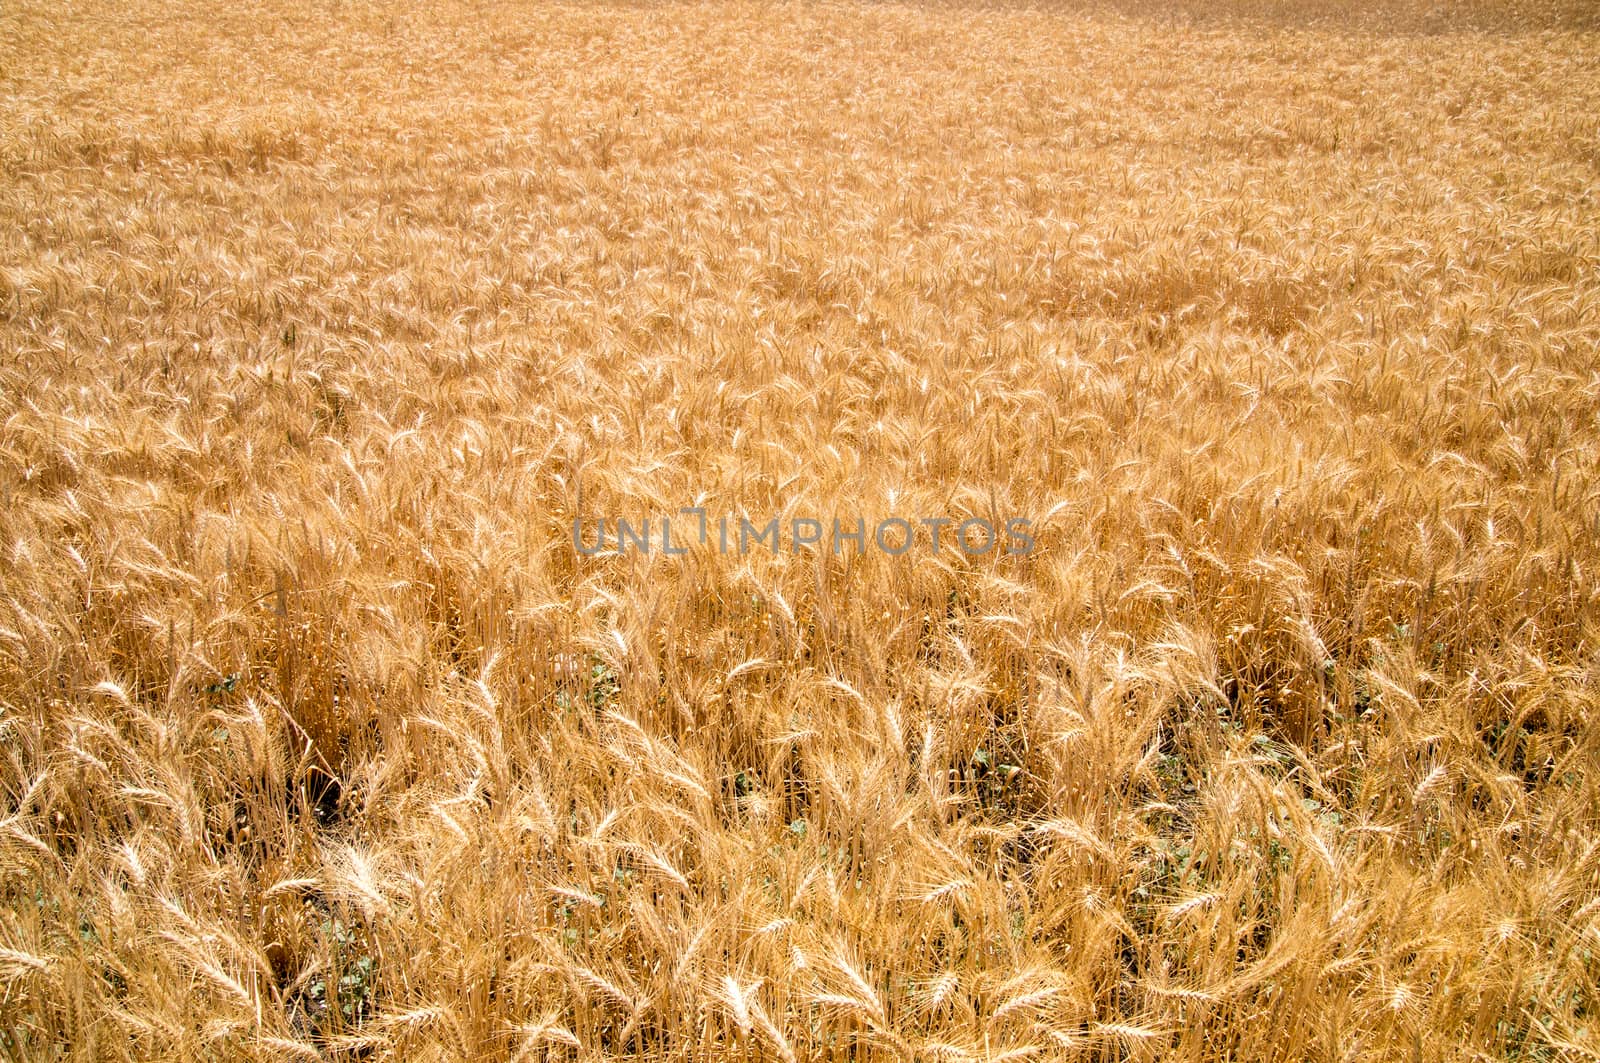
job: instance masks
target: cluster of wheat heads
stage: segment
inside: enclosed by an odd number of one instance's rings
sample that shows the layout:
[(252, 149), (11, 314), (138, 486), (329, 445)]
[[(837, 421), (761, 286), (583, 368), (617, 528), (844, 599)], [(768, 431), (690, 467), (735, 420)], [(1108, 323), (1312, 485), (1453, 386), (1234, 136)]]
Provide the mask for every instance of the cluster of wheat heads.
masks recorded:
[[(1550, 1060), (1588, 1058), (1600, 1038), (1600, 800), (1597, 635), (1600, 36), (1506, 8), (1493, 31), (1440, 32), (1276, 20), (1206, 20), (976, 6), (645, 6), (272, 0), (260, 4), (23, 2), (0, 7), (0, 1054), (16, 1060), (827, 1060)], [(825, 551), (582, 556), (569, 539), (574, 516), (655, 519), (691, 505), (735, 517), (1029, 516), (1031, 554)]]

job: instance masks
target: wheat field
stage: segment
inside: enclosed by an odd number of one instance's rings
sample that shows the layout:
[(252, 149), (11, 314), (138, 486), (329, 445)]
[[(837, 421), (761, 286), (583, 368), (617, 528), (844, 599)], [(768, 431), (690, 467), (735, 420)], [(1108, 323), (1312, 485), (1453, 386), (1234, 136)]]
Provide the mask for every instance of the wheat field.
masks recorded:
[[(1592, 1060), (1600, 1045), (1600, 17), (1585, 2), (1000, 4), (635, 4), (358, 0), (13, 0), (0, 10), (0, 1048), (7, 1060)], [(680, 539), (681, 551), (589, 547), (604, 521), (684, 522), (683, 511), (785, 530), (776, 550)], [(934, 549), (932, 519), (1027, 523), (1031, 549)], [(869, 528), (862, 540), (790, 541), (796, 519)], [(900, 516), (914, 541), (878, 550), (871, 529)]]

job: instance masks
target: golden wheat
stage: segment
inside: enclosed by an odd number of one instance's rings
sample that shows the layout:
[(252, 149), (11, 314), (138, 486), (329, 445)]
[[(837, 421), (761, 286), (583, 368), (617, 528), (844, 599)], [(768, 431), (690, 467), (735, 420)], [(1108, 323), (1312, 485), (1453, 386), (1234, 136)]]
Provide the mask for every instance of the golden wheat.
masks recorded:
[[(1065, 6), (460, 3), (21, 0), (0, 11), (0, 1050), (8, 1059), (1557, 1060), (1600, 1055), (1600, 229), (1600, 24), (1583, 2), (1357, 3), (1333, 14), (1292, 0)], [(1030, 519), (1031, 552), (935, 550), (921, 524), (905, 554), (869, 548), (578, 550), (574, 520), (658, 521), (692, 507), (735, 523)]]

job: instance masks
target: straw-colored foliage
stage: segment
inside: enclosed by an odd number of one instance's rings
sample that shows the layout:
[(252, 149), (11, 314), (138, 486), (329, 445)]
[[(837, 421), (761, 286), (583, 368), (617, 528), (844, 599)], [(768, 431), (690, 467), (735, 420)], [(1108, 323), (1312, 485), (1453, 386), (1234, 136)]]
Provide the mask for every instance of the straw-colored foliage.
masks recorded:
[[(0, 8), (0, 1044), (6, 1059), (328, 1060), (1553, 1060), (1588, 1058), (1600, 1043), (1600, 198), (1600, 40), (1588, 4), (1304, 4), (591, 6), (526, 2), (11, 0)], [(580, 555), (570, 539), (574, 516), (657, 520), (692, 505), (729, 518), (1027, 517), (1032, 553), (844, 549)]]

